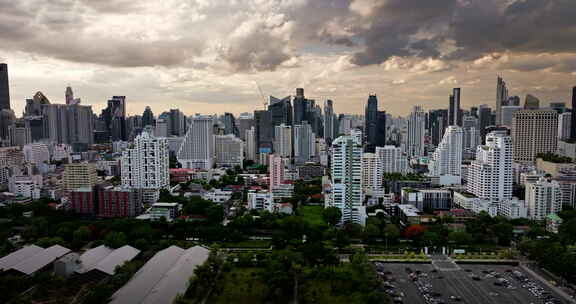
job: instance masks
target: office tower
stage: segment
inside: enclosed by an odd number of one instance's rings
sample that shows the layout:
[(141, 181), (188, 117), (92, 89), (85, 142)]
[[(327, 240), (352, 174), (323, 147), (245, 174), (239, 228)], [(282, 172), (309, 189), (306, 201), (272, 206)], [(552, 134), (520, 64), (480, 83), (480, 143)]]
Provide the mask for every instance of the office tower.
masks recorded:
[(142, 116), (138, 115), (133, 115), (135, 116), (130, 116), (126, 118), (126, 130), (128, 137), (128, 141), (133, 141), (135, 137), (136, 137), (141, 133), (143, 129), (142, 124)]
[(170, 127), (169, 125), (170, 131), (170, 135), (175, 136), (184, 136), (186, 132), (186, 117), (180, 110), (176, 109), (171, 109), (169, 113), (169, 119)]
[(211, 116), (198, 115), (194, 117), (183, 142), (177, 154), (177, 159), (183, 168), (208, 170), (212, 169), (214, 162), (214, 136), (213, 132), (214, 120)]
[(336, 138), (337, 133), (336, 124), (336, 117), (334, 113), (333, 106), (333, 100), (326, 100), (324, 104), (324, 130), (323, 137), (328, 145), (331, 144), (332, 140)]
[(413, 109), (408, 121), (408, 135), (406, 145), (406, 151), (409, 158), (415, 158), (425, 156), (425, 126), (426, 122), (425, 113), (420, 106), (415, 106)]
[(9, 82), (8, 72), (8, 68), (7, 64), (3, 63), (0, 63), (0, 110), (9, 109), (11, 109), (10, 105)]
[(473, 116), (465, 116), (463, 119), (463, 124), (462, 128), (464, 133), (463, 134), (463, 146), (465, 154), (470, 154), (473, 156), (476, 150), (476, 147), (481, 144), (481, 138), (479, 130), (479, 119)]
[(486, 105), (480, 105), (478, 110), (479, 126), (480, 133), (481, 135), (482, 143), (485, 143), (485, 138), (487, 133), (486, 130), (487, 127), (494, 124), (492, 120), (492, 109), (490, 108)]
[(65, 93), (65, 97), (66, 105), (77, 105), (81, 103), (81, 101), (79, 98), (77, 99), (74, 98), (74, 94), (72, 89), (69, 85), (66, 89)]
[(377, 114), (377, 134), (376, 138), (375, 147), (382, 147), (386, 145), (387, 134), (386, 123), (387, 115), (385, 111), (378, 111)]
[(356, 139), (351, 136), (340, 136), (333, 142), (331, 158), (331, 184), (332, 192), (328, 207), (336, 207), (340, 209), (342, 213), (341, 223), (356, 223), (361, 225), (365, 225), (366, 215), (365, 208), (363, 205), (362, 164), (363, 147)]
[(69, 143), (68, 136), (69, 127), (68, 122), (68, 106), (61, 104), (45, 104), (41, 106), (44, 119), (44, 133), (47, 139), (52, 142), (57, 143)]
[(363, 153), (362, 158), (362, 181), (363, 191), (369, 193), (373, 191), (381, 191), (383, 183), (382, 180), (382, 174), (381, 169), (378, 165), (378, 160), (375, 153)]
[(551, 152), (555, 154), (557, 147), (558, 117), (557, 111), (552, 110), (521, 110), (515, 113), (513, 120), (512, 135), (514, 146), (513, 150), (514, 156), (514, 160), (520, 162), (533, 162), (538, 154)]
[(478, 118), (478, 107), (471, 107), (470, 110), (470, 115), (475, 117)]
[(518, 111), (524, 109), (520, 106), (502, 106), (501, 109), (501, 122), (499, 125), (503, 126), (512, 127), (512, 121), (515, 113)]
[(300, 124), (304, 121), (310, 121), (310, 117), (309, 113), (311, 106), (311, 101), (307, 100), (304, 95), (304, 88), (296, 88), (296, 95), (293, 100), (293, 125)]
[[(446, 130), (444, 137), (433, 154), (428, 167), (430, 175), (440, 177), (442, 184), (461, 184), (462, 166), (463, 136), (463, 131), (461, 127), (455, 126), (449, 126)], [(444, 178), (447, 182), (442, 182)]]
[(128, 136), (126, 133), (126, 96), (113, 96), (107, 103), (107, 108), (102, 111), (102, 117), (106, 123), (107, 129), (112, 141), (126, 141)]
[(449, 122), (448, 120), (449, 125), (454, 125), (461, 126), (462, 124), (462, 119), (461, 106), (460, 108), (461, 102), (461, 89), (459, 88), (455, 88), (454, 87), (453, 92), (450, 96), (449, 110), (448, 117)]
[(294, 126), (294, 152), (295, 162), (298, 164), (302, 164), (310, 161), (315, 154), (315, 135), (312, 131), (311, 126), (307, 122), (303, 122), (302, 124)]
[(428, 129), (430, 133), (431, 141), (433, 146), (437, 146), (440, 142), (444, 134), (444, 131), (448, 125), (448, 110), (433, 110), (429, 111), (428, 116)]
[(249, 130), (253, 127), (255, 126), (253, 114), (249, 113), (243, 113), (239, 116), (238, 121), (238, 126), (240, 137), (242, 140), (246, 140), (245, 135), (247, 130)]
[(288, 125), (292, 125), (292, 119), (293, 111), (290, 96), (280, 99), (270, 96), (269, 99), (268, 111), (271, 113), (271, 118), (272, 126), (277, 126), (283, 124)]
[(226, 112), (224, 115), (224, 133), (227, 134), (231, 134), (237, 137), (239, 137), (239, 131), (236, 124), (236, 120), (233, 114), (231, 113)]
[(386, 113), (383, 111), (378, 111), (378, 100), (376, 95), (369, 95), (365, 110), (365, 122), (366, 150), (368, 152), (374, 152), (376, 146), (385, 146), (386, 134)]
[(524, 109), (531, 110), (538, 110), (540, 102), (539, 99), (534, 96), (530, 94), (529, 94), (526, 96)]
[(549, 106), (550, 108), (555, 110), (560, 114), (565, 113), (567, 109), (566, 108), (566, 103), (560, 102), (550, 102)]
[(282, 124), (278, 126), (275, 126), (274, 147), (274, 151), (278, 156), (287, 158), (291, 158), (293, 149), (292, 136), (292, 127), (287, 125)]
[(29, 127), (26, 123), (24, 119), (20, 119), (15, 121), (12, 125), (9, 126), (8, 131), (9, 135), (8, 137), (10, 146), (17, 146), (21, 147), (32, 142), (31, 135), (31, 131)]
[(272, 153), (273, 134), (274, 130), (272, 126), (272, 119), (270, 111), (258, 110), (254, 111), (255, 125), (257, 145), (257, 153)]
[(401, 148), (389, 145), (382, 147), (377, 147), (375, 153), (378, 163), (378, 167), (381, 168), (381, 173), (397, 173), (406, 174), (409, 172), (408, 161), (406, 156), (403, 152)]
[(269, 170), (270, 188), (271, 190), (283, 184), (284, 184), (285, 178), (284, 163), (284, 159), (280, 156), (276, 154), (271, 154), (269, 157)]
[(50, 152), (47, 144), (38, 142), (37, 143), (33, 143), (25, 145), (22, 150), (23, 155), (26, 162), (34, 164), (38, 166), (43, 163), (50, 163)]
[(9, 109), (1, 109), (0, 112), (0, 138), (4, 140), (7, 140), (9, 135), (8, 129), (10, 125), (12, 125), (16, 118), (14, 113), (13, 110)]
[(518, 96), (510, 96), (508, 99), (507, 104), (505, 105), (514, 106), (520, 106), (520, 97)]
[(91, 106), (82, 106), (78, 104), (67, 106), (67, 124), (69, 128), (68, 131), (68, 142), (63, 142), (74, 146), (87, 148), (94, 143), (94, 122), (93, 120), (94, 116)]
[(525, 197), (528, 208), (529, 217), (534, 220), (543, 220), (547, 216), (551, 214), (556, 214), (562, 210), (561, 199), (561, 195), (559, 183), (556, 181), (550, 181), (543, 177), (534, 183), (526, 183)]
[(150, 107), (148, 106), (147, 106), (144, 111), (142, 117), (142, 127), (150, 126), (154, 126), (155, 124), (155, 120), (154, 115)]
[(69, 194), (68, 193), (79, 188), (88, 188), (90, 189), (94, 186), (99, 182), (95, 163), (82, 162), (84, 163), (78, 163), (66, 164), (65, 167), (62, 178), (63, 178), (63, 184), (65, 193)]
[[(576, 114), (574, 114), (573, 116), (572, 114), (571, 127), (571, 139), (576, 140)], [(575, 113), (576, 111), (576, 85), (574, 88), (573, 86), (572, 99), (572, 113)]]
[(488, 134), (486, 138), (486, 144), (477, 148), (476, 160), (472, 162), (468, 169), (467, 186), (467, 191), (482, 199), (497, 202), (507, 200), (512, 198), (513, 182), (512, 157), (512, 138), (505, 132), (496, 131)]
[(571, 134), (572, 112), (566, 112), (558, 115), (558, 139), (562, 140), (566, 140), (571, 138)]
[(169, 135), (169, 125), (167, 120), (163, 119), (159, 119), (155, 120), (155, 130), (154, 135), (157, 137), (168, 137)]
[(166, 138), (157, 138), (147, 131), (144, 131), (135, 139), (133, 147), (123, 151), (121, 159), (121, 174), (122, 186), (127, 188), (136, 189), (142, 192), (143, 201), (148, 202), (156, 202), (159, 196), (160, 189), (166, 189), (170, 186), (169, 163), (169, 150)]
[(222, 167), (234, 168), (234, 167), (238, 166), (241, 168), (243, 167), (244, 153), (244, 143), (238, 138), (232, 134), (225, 135), (216, 135), (214, 140), (215, 144), (215, 158), (217, 166)]
[(255, 128), (254, 126), (245, 131), (245, 135), (246, 155), (246, 160), (255, 161), (257, 160), (256, 153), (257, 148), (256, 133)]
[(496, 125), (498, 125), (502, 124), (502, 106), (504, 106), (509, 105), (508, 100), (508, 90), (506, 84), (506, 83), (501, 77), (497, 77), (497, 84), (496, 105)]
[(46, 98), (42, 92), (36, 92), (32, 99), (27, 99), (25, 109), (24, 116), (38, 116), (42, 115), (42, 105), (49, 104), (50, 104), (50, 102), (47, 97)]

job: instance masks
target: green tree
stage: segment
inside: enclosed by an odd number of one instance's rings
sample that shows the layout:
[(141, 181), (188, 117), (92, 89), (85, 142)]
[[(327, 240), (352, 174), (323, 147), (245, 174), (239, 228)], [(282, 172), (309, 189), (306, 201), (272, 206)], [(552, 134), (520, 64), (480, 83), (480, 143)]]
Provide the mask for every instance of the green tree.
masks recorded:
[(449, 241), (459, 245), (466, 245), (470, 244), (474, 241), (473, 240), (472, 236), (468, 233), (464, 232), (453, 232), (449, 233), (448, 238)]
[(106, 235), (106, 236), (104, 240), (104, 245), (111, 248), (119, 248), (126, 245), (127, 244), (126, 235), (122, 232), (111, 232)]
[(328, 207), (323, 210), (322, 215), (323, 219), (329, 224), (333, 226), (337, 225), (340, 221), (342, 216), (342, 213), (340, 209), (336, 207)]
[(89, 228), (85, 226), (80, 226), (73, 234), (73, 240), (77, 242), (85, 242), (90, 240), (92, 234)]

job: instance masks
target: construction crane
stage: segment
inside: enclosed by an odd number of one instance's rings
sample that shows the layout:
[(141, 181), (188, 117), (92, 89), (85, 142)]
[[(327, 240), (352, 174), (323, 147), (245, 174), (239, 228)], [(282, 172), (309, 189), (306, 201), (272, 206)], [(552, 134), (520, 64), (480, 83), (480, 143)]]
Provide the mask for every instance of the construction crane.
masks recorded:
[(267, 110), (268, 102), (264, 95), (260, 86), (258, 83), (259, 82), (254, 81), (254, 83), (255, 83), (263, 102), (264, 110)]

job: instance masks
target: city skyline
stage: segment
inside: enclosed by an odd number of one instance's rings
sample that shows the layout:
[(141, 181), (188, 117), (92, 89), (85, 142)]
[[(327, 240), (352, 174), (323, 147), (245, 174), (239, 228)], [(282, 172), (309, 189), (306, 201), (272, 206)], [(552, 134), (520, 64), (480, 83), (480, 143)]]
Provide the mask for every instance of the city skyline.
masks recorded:
[[(464, 109), (484, 103), (496, 109), (495, 80), (499, 74), (506, 80), (510, 95), (534, 94), (545, 105), (549, 102), (569, 102), (571, 88), (576, 81), (574, 52), (576, 45), (569, 36), (576, 23), (571, 17), (576, 11), (576, 3), (562, 0), (540, 1), (438, 1), (431, 5), (423, 5), (418, 1), (369, 1), (365, 0), (337, 1), (249, 1), (231, 4), (225, 1), (195, 1), (185, 4), (176, 1), (131, 3), (123, 1), (96, 3), (92, 1), (42, 1), (29, 0), (0, 3), (0, 61), (9, 65), (12, 108), (19, 117), (26, 100), (40, 90), (54, 103), (64, 103), (64, 87), (71, 85), (83, 104), (92, 105), (95, 113), (99, 113), (109, 96), (126, 95), (128, 114), (141, 114), (148, 105), (156, 113), (176, 107), (188, 114), (221, 112), (222, 107), (235, 114), (260, 108), (262, 102), (257, 86), (261, 87), (265, 95), (286, 96), (296, 87), (305, 87), (308, 96), (319, 104), (331, 98), (336, 113), (362, 113), (367, 94), (378, 94), (382, 109), (391, 114), (406, 116), (414, 104), (426, 109), (445, 108), (452, 88), (462, 87), (461, 105)], [(189, 31), (192, 26), (204, 31)]]

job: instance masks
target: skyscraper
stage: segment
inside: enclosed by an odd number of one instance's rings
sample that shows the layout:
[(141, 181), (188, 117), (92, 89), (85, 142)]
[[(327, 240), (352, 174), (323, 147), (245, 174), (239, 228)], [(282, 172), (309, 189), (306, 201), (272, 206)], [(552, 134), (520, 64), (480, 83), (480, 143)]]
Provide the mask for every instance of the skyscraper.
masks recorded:
[(242, 141), (231, 133), (226, 135), (216, 135), (214, 140), (215, 144), (215, 161), (218, 166), (223, 167), (233, 168), (237, 166), (243, 168), (244, 152), (244, 145)]
[(362, 146), (357, 140), (350, 136), (341, 136), (334, 141), (332, 146), (331, 165), (331, 185), (332, 189), (331, 198), (327, 207), (336, 207), (340, 209), (342, 213), (341, 223), (355, 223), (364, 225), (366, 220), (366, 213), (363, 204), (362, 165), (362, 160), (363, 150)]
[(375, 153), (378, 163), (378, 167), (381, 168), (381, 173), (398, 173), (405, 174), (409, 172), (408, 162), (406, 156), (401, 149), (401, 148), (389, 145), (382, 147), (377, 147)]
[(273, 189), (284, 183), (285, 178), (284, 163), (284, 159), (280, 156), (276, 154), (270, 155), (269, 164), (270, 189)]
[(530, 94), (529, 94), (526, 96), (524, 109), (532, 110), (536, 110), (540, 108), (540, 100), (534, 96)]
[(0, 110), (7, 109), (11, 109), (10, 105), (9, 82), (8, 72), (8, 68), (7, 64), (3, 63), (0, 63)]
[(123, 151), (121, 161), (121, 175), (122, 185), (128, 188), (137, 189), (141, 191), (145, 202), (156, 202), (159, 196), (159, 190), (168, 188), (170, 186), (169, 163), (169, 148), (166, 138), (156, 138), (147, 131), (143, 131), (134, 141), (134, 147)]
[(460, 103), (461, 93), (461, 89), (459, 88), (455, 88), (454, 87), (453, 92), (450, 96), (449, 111), (449, 115), (448, 119), (449, 121), (449, 125), (453, 125), (462, 126), (462, 116)]
[(245, 133), (245, 142), (246, 150), (245, 148), (246, 154), (246, 160), (255, 161), (257, 160), (256, 153), (257, 148), (256, 133), (255, 128), (253, 125), (251, 128), (246, 130)]
[(268, 110), (271, 114), (271, 118), (272, 126), (277, 126), (281, 124), (292, 125), (292, 118), (293, 112), (292, 105), (290, 100), (290, 96), (280, 99), (270, 96), (269, 99), (269, 103)]
[(293, 125), (300, 124), (304, 121), (309, 121), (307, 122), (312, 123), (312, 117), (311, 113), (314, 106), (314, 101), (306, 99), (304, 95), (304, 88), (296, 88), (296, 95), (293, 100)]
[(210, 116), (198, 115), (194, 117), (182, 144), (177, 154), (177, 158), (183, 168), (192, 169), (211, 170), (214, 164), (214, 133), (213, 129), (214, 123), (214, 119)]
[(69, 85), (66, 89), (65, 94), (65, 100), (67, 105), (73, 104), (74, 100), (74, 95), (71, 87)]
[(425, 123), (426, 125), (425, 113), (420, 106), (414, 106), (414, 107), (408, 121), (408, 135), (405, 148), (408, 156), (409, 157), (413, 158), (425, 156)]
[(502, 114), (501, 107), (507, 105), (508, 99), (508, 90), (506, 84), (506, 82), (500, 77), (498, 77), (497, 80), (496, 106), (496, 124), (499, 125), (502, 123)]
[(281, 157), (290, 158), (292, 157), (293, 150), (292, 133), (292, 127), (282, 124), (275, 127), (274, 151), (278, 155)]
[(492, 116), (492, 109), (486, 105), (480, 105), (479, 108), (478, 112), (479, 124), (479, 129), (482, 141), (482, 143), (485, 143), (485, 139), (486, 135), (487, 134), (486, 129), (488, 126), (493, 125)]
[(376, 95), (369, 95), (369, 97), (365, 109), (365, 129), (364, 127), (366, 146), (366, 152), (374, 152), (377, 134), (378, 124), (378, 100)]
[(126, 96), (113, 96), (108, 102), (107, 108), (102, 111), (102, 117), (105, 122), (112, 141), (126, 141), (128, 136), (126, 128)]
[(428, 126), (429, 134), (431, 138), (431, 142), (433, 146), (437, 146), (440, 142), (444, 134), (444, 131), (448, 125), (448, 111), (444, 109), (434, 110), (429, 111), (428, 116)]
[(272, 126), (272, 117), (270, 112), (265, 110), (258, 110), (254, 112), (254, 117), (256, 134), (257, 148), (257, 153), (271, 153), (273, 145), (273, 135), (274, 129)]
[(184, 136), (187, 130), (186, 127), (186, 116), (178, 109), (171, 109), (169, 113), (170, 131), (170, 135), (177, 136)]
[(294, 126), (294, 155), (296, 163), (301, 164), (311, 161), (311, 157), (315, 155), (315, 135), (312, 131), (311, 126), (307, 122), (303, 122), (302, 124)]
[(254, 117), (252, 113), (243, 113), (239, 116), (238, 121), (238, 126), (240, 138), (243, 140), (245, 140), (246, 131), (251, 129), (255, 125), (254, 122)]
[(233, 114), (231, 113), (226, 112), (224, 115), (224, 129), (225, 127), (224, 133), (227, 134), (231, 134), (237, 137), (239, 137), (239, 131), (237, 127), (236, 120)]
[(455, 126), (449, 126), (446, 131), (442, 140), (433, 154), (429, 164), (429, 172), (431, 176), (440, 177), (440, 184), (461, 184), (462, 166), (463, 136), (463, 131), (461, 127)]
[(561, 195), (559, 183), (556, 181), (550, 181), (543, 177), (534, 183), (527, 183), (525, 193), (526, 203), (528, 206), (528, 213), (530, 218), (534, 220), (543, 220), (547, 216), (551, 214), (556, 214), (562, 210), (561, 199)]
[(543, 153), (551, 152), (555, 153), (557, 148), (558, 114), (555, 110), (520, 110), (514, 114), (512, 130), (514, 160), (520, 162), (533, 162), (538, 154)]
[[(571, 120), (571, 139), (576, 140), (576, 114), (573, 114)], [(573, 86), (572, 97), (572, 113), (576, 113), (576, 85), (574, 88)]]
[(472, 162), (468, 169), (467, 186), (467, 191), (482, 199), (488, 200), (492, 202), (497, 202), (507, 200), (512, 198), (513, 180), (512, 157), (512, 138), (502, 131), (496, 131), (488, 134), (486, 138), (486, 145), (477, 147), (476, 160)]
[(142, 117), (142, 127), (150, 126), (154, 126), (155, 124), (154, 119), (154, 115), (150, 107), (148, 106), (147, 106), (144, 111)]
[(333, 105), (333, 100), (326, 100), (324, 104), (324, 130), (323, 137), (329, 146), (334, 138), (335, 140), (336, 132), (336, 118), (334, 114)]
[(562, 140), (566, 140), (571, 138), (571, 132), (572, 128), (571, 128), (573, 113), (571, 112), (564, 112), (566, 113), (559, 114), (558, 127), (558, 139)]

